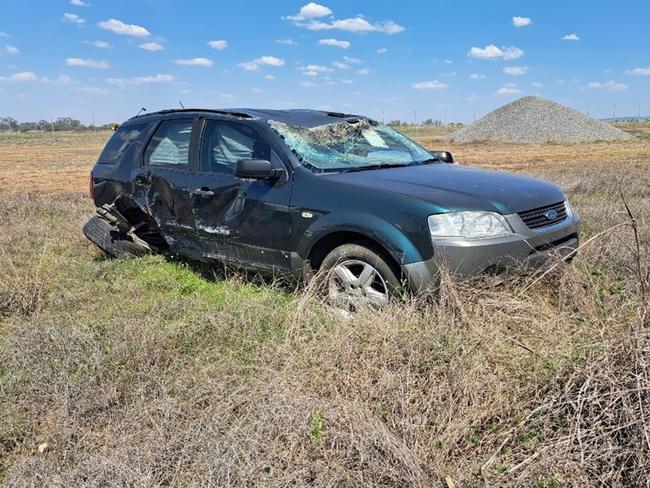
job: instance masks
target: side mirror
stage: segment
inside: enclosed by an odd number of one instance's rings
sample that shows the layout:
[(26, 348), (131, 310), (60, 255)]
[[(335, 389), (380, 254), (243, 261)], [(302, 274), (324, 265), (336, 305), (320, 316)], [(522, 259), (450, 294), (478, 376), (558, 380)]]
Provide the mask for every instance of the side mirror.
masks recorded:
[(250, 159), (243, 159), (236, 162), (234, 169), (234, 176), (244, 179), (268, 179), (277, 178), (281, 175), (281, 170), (273, 169), (271, 164), (268, 160)]
[(436, 157), (442, 162), (449, 164), (454, 164), (454, 159), (451, 153), (447, 151), (440, 151), (436, 153)]

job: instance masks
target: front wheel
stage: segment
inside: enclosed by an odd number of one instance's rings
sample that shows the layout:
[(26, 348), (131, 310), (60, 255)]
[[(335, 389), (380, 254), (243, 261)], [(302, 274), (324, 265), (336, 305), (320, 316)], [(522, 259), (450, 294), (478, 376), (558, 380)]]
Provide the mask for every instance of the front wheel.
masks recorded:
[(401, 288), (400, 282), (392, 268), (380, 254), (366, 247), (355, 244), (345, 244), (334, 249), (323, 260), (321, 267), (323, 283), (329, 300), (333, 305), (353, 312), (363, 306), (379, 307), (384, 305), (400, 294)]

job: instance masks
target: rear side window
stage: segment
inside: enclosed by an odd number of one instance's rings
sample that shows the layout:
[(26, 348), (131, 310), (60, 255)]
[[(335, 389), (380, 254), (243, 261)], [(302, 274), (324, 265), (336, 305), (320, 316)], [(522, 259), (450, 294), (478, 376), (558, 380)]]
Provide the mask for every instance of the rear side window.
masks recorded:
[(166, 121), (162, 122), (156, 131), (147, 148), (145, 155), (145, 164), (149, 166), (161, 166), (177, 168), (187, 168), (189, 165), (189, 149), (193, 124), (193, 120), (189, 119), (185, 120), (180, 120)]
[(99, 164), (116, 164), (125, 156), (133, 158), (137, 155), (141, 148), (150, 124), (141, 124), (139, 125), (131, 125), (118, 128), (108, 142), (101, 154), (98, 161)]

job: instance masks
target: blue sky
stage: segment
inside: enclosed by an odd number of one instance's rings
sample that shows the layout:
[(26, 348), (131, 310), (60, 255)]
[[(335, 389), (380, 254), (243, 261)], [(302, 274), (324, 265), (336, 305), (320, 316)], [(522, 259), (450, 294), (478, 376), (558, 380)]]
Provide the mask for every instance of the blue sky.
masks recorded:
[(650, 2), (639, 0), (451, 1), (307, 1), (54, 0), (3, 0), (0, 21), (0, 115), (26, 120), (65, 116), (101, 123), (124, 120), (145, 106), (149, 111), (177, 106), (180, 99), (186, 107), (227, 107), (318, 108), (366, 114), (379, 119), (421, 120), (428, 118), (466, 122), (522, 95), (540, 95), (600, 117), (628, 115), (650, 114)]

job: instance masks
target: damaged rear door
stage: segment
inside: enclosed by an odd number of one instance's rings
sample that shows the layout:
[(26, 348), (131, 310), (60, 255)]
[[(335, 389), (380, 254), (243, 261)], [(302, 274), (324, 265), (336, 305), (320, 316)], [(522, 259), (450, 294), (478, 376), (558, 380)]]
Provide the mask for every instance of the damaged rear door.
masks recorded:
[[(289, 246), (290, 220), (289, 208), (291, 192), (289, 173), (264, 133), (255, 124), (213, 117), (204, 121), (200, 146), (200, 170), (193, 173), (191, 180), (194, 221), (196, 232), (201, 239), (206, 257), (255, 268), (290, 270)], [(260, 159), (270, 161), (275, 168), (284, 170), (279, 180), (245, 180), (235, 177), (233, 173), (235, 163), (242, 159)]]
[(201, 257), (202, 250), (194, 235), (194, 226), (192, 208), (192, 197), (190, 189), (190, 169), (197, 163), (194, 149), (196, 145), (194, 128), (199, 119), (190, 117), (164, 120), (157, 127), (145, 150), (142, 164), (134, 169), (134, 198), (141, 208), (155, 220), (171, 251), (194, 257)]

